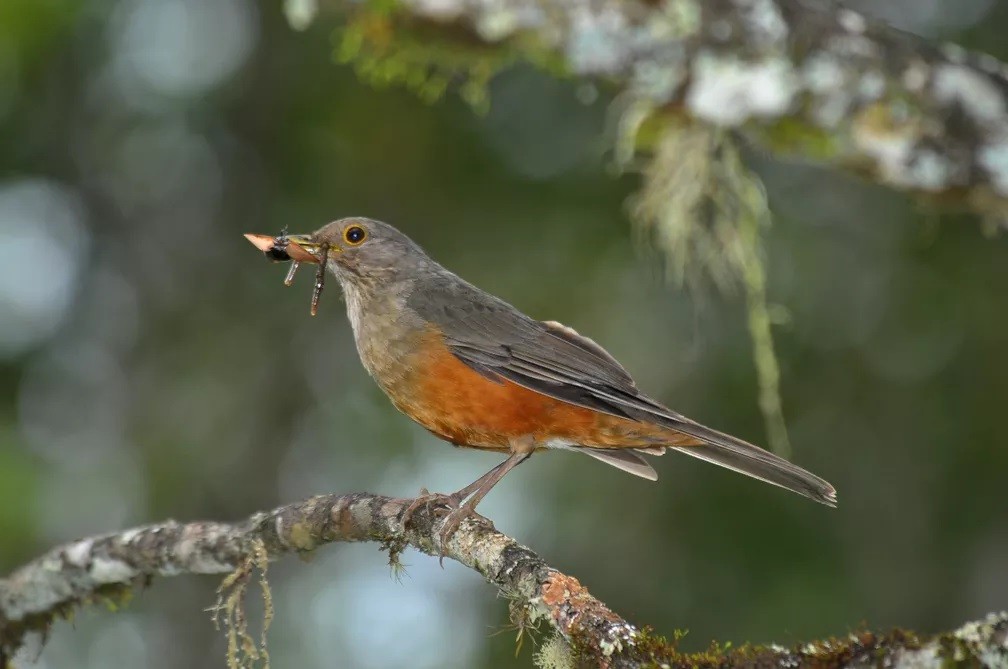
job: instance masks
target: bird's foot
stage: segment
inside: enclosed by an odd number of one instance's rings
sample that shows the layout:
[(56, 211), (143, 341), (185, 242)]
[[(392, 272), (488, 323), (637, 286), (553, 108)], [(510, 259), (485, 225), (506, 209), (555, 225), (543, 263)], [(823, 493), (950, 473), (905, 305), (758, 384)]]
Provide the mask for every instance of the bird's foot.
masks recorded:
[(447, 543), (451, 536), (456, 532), (463, 521), (468, 518), (478, 515), (475, 509), (475, 505), (468, 502), (454, 509), (446, 518), (439, 534), (440, 546), (440, 557), (439, 562), (443, 568), (443, 560), (445, 556)]
[(431, 505), (435, 505), (431, 512), (437, 516), (446, 515), (442, 528), (439, 533), (440, 555), (439, 562), (442, 567), (446, 551), (447, 542), (465, 519), (478, 515), (475, 509), (478, 499), (471, 499), (463, 505), (464, 490), (452, 494), (430, 493), (423, 487), (418, 495), (404, 510), (402, 516), (402, 528), (404, 532), (412, 521), (414, 513), (421, 508)]
[(440, 515), (459, 509), (461, 499), (458, 494), (429, 493), (426, 488), (421, 488), (420, 494), (407, 506), (402, 515), (402, 529), (405, 530), (412, 521), (414, 513), (421, 508), (433, 505), (444, 508), (434, 508), (433, 513)]

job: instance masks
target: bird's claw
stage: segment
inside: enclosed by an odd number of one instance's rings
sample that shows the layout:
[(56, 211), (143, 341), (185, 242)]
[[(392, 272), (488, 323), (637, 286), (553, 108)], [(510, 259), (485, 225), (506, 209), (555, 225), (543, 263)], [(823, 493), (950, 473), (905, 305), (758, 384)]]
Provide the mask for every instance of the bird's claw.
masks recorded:
[(436, 507), (431, 513), (440, 514), (445, 511), (437, 507), (443, 507), (449, 514), (453, 510), (458, 510), (461, 502), (457, 494), (429, 493), (426, 488), (421, 488), (420, 494), (407, 506), (402, 515), (402, 528), (404, 532), (413, 519), (413, 516), (418, 509), (432, 505)]
[(422, 488), (419, 495), (405, 508), (402, 514), (402, 527), (404, 531), (412, 521), (416, 511), (424, 507), (435, 505), (431, 512), (437, 515), (447, 514), (439, 534), (440, 554), (439, 562), (443, 568), (443, 561), (446, 554), (445, 548), (450, 537), (454, 534), (465, 519), (476, 515), (475, 508), (468, 504), (461, 504), (462, 499), (458, 493), (451, 494), (433, 493), (428, 492), (426, 488)]
[(446, 550), (447, 542), (458, 529), (463, 521), (468, 518), (476, 515), (475, 507), (465, 504), (458, 507), (447, 516), (439, 534), (440, 544), (440, 557), (439, 562), (443, 568), (443, 560), (446, 554)]

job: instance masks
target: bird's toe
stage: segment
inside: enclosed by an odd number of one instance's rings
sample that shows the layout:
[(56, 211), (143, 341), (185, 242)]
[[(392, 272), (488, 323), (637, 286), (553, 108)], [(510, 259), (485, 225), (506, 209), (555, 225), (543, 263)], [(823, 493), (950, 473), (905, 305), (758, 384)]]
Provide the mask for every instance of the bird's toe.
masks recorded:
[(420, 493), (404, 510), (402, 514), (402, 529), (406, 529), (412, 521), (415, 513), (422, 508), (433, 507), (430, 512), (436, 516), (450, 514), (455, 510), (459, 509), (460, 501), (456, 495), (437, 493), (430, 493), (423, 487)]

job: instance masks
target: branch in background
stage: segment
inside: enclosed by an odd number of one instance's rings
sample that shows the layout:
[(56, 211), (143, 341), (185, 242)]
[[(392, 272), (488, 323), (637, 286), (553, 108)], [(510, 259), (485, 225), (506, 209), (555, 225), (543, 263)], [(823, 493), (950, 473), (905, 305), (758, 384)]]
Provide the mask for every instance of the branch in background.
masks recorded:
[(839, 667), (875, 665), (893, 668), (938, 669), (952, 661), (969, 666), (1003, 666), (1008, 660), (1008, 614), (1002, 614), (926, 641), (904, 632), (881, 636), (866, 631), (844, 639), (810, 643), (793, 650), (777, 646), (741, 648), (727, 652), (717, 648), (695, 655), (683, 655), (671, 644), (631, 625), (590, 594), (576, 579), (552, 568), (536, 554), (494, 529), (490, 521), (480, 516), (464, 522), (443, 548), (438, 541), (442, 520), (427, 510), (418, 511), (408, 530), (402, 528), (401, 517), (410, 501), (366, 494), (320, 496), (255, 515), (238, 524), (199, 522), (183, 524), (172, 521), (79, 540), (53, 550), (0, 581), (0, 667), (5, 667), (30, 632), (45, 633), (54, 620), (69, 615), (75, 606), (118, 596), (156, 576), (227, 573), (216, 610), (229, 622), (229, 666), (236, 666), (266, 654), (247, 633), (242, 601), (253, 570), (260, 570), (268, 625), (272, 612), (264, 573), (268, 560), (287, 553), (312, 551), (322, 544), (339, 541), (377, 541), (389, 548), (392, 565), (407, 544), (429, 554), (449, 557), (479, 572), (512, 602), (512, 617), (519, 626), (545, 619), (557, 635), (536, 654), (544, 665), (624, 668), (650, 666), (685, 667)]
[[(523, 58), (562, 74), (612, 81), (631, 99), (647, 106), (653, 120), (674, 116), (734, 130), (770, 151), (853, 171), (886, 186), (960, 205), (1002, 221), (1008, 220), (1008, 66), (993, 57), (971, 53), (954, 44), (934, 44), (838, 6), (823, 7), (801, 0), (568, 0), (562, 3), (534, 0), (401, 0), (397, 3), (329, 0), (321, 4), (347, 11), (351, 19), (338, 55), (383, 81), (423, 82), (423, 75), (445, 71), (439, 82), (459, 74), (473, 74), (486, 81), (486, 72)], [(289, 17), (302, 28), (314, 16), (315, 0), (288, 0)], [(388, 68), (376, 66), (385, 58)]]

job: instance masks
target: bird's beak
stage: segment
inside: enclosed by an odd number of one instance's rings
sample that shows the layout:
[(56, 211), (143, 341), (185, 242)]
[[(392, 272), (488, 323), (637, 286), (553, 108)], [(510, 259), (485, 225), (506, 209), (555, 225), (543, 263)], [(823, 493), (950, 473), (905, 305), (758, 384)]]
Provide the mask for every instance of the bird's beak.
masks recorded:
[(318, 304), (324, 284), (328, 260), (333, 253), (339, 253), (344, 250), (336, 244), (315, 241), (311, 235), (291, 235), (283, 234), (275, 237), (262, 234), (246, 233), (245, 238), (268, 257), (275, 262), (292, 261), (284, 282), (285, 285), (290, 286), (301, 263), (306, 262), (318, 264), (312, 297), (310, 313), (313, 317), (317, 314)]
[(248, 241), (261, 251), (269, 258), (276, 261), (292, 260), (296, 262), (303, 262), (318, 263), (320, 254), (320, 244), (312, 240), (311, 235), (282, 235), (277, 237), (263, 234), (248, 233), (244, 235)]

